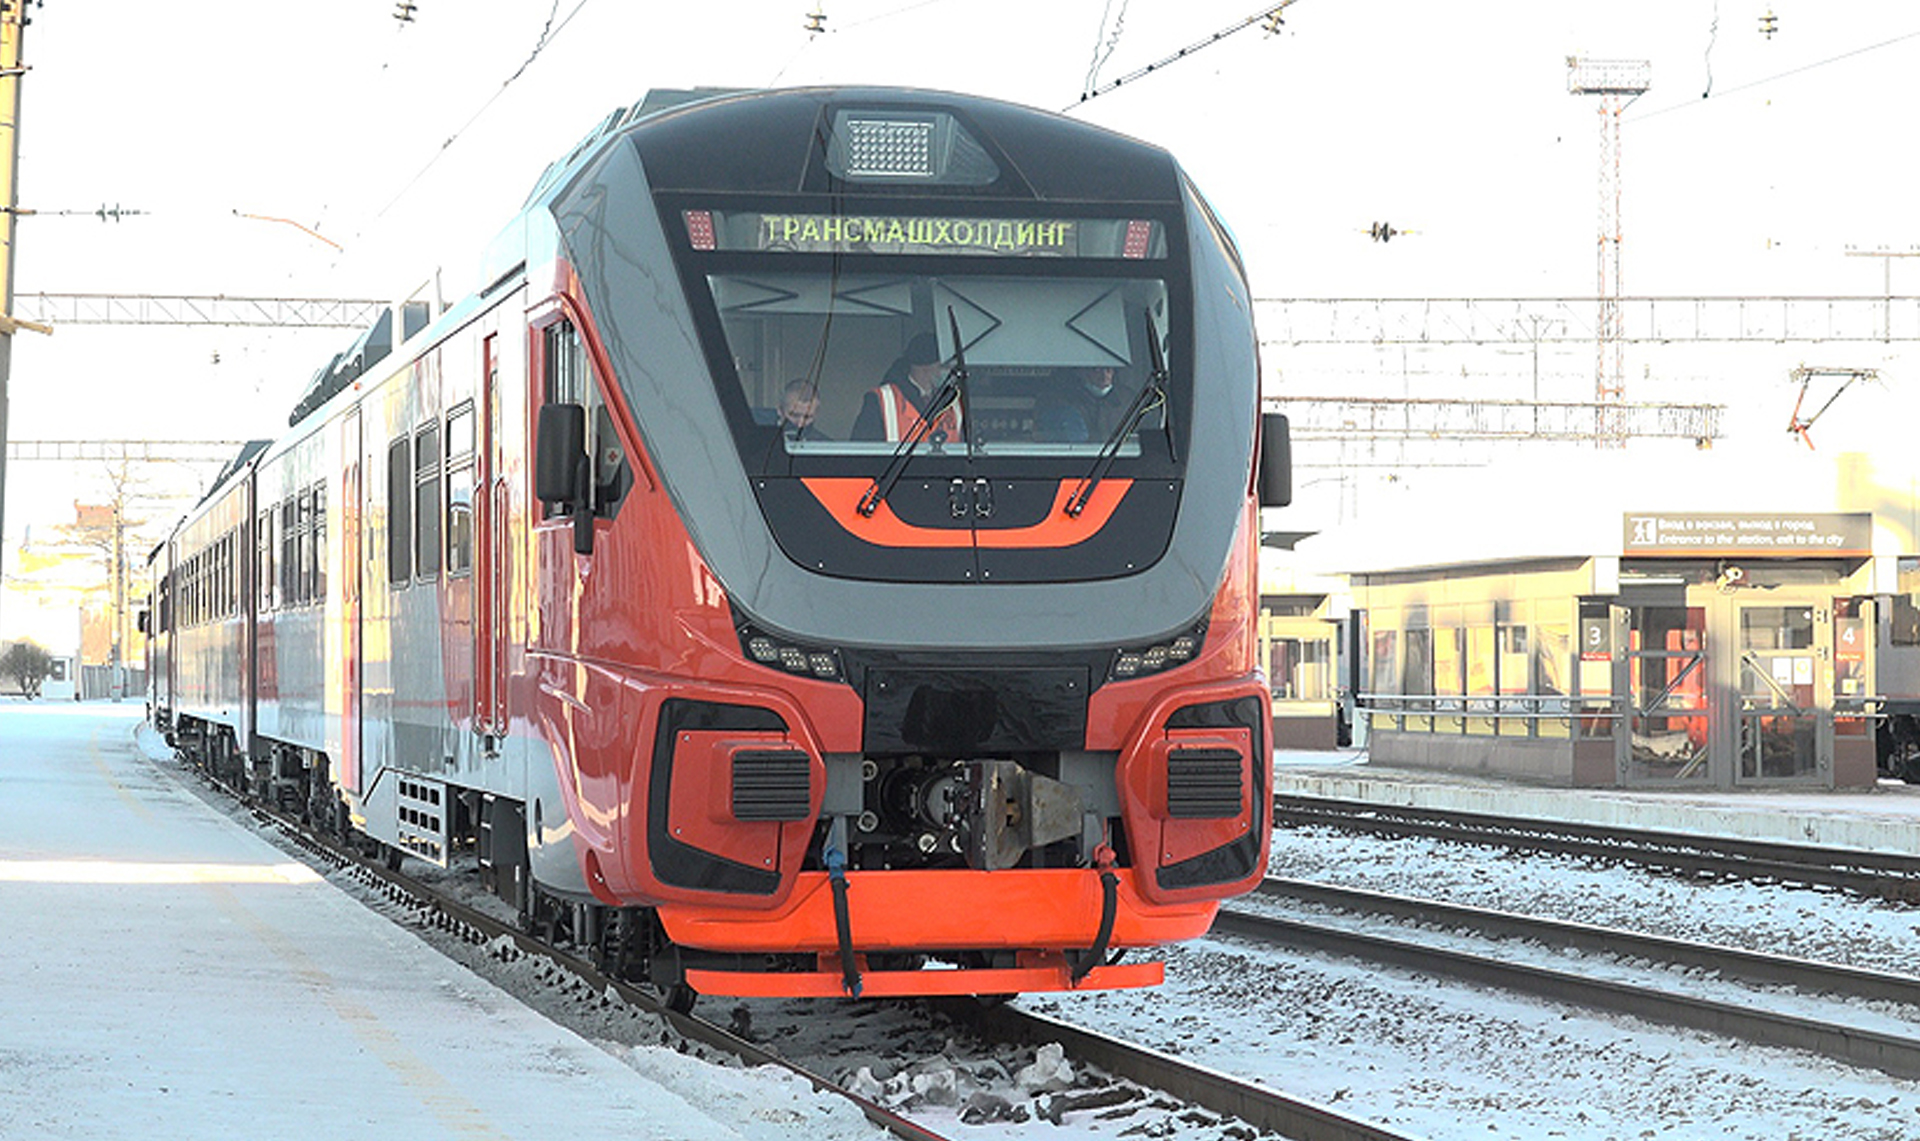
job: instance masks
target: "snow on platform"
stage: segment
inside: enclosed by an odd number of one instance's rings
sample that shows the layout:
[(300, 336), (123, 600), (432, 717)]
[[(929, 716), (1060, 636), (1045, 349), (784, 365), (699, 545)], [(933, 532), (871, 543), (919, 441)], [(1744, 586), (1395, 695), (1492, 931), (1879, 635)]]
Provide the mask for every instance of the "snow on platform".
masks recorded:
[(1865, 790), (1753, 790), (1747, 791), (1582, 789), (1542, 787), (1462, 775), (1371, 765), (1364, 750), (1275, 752), (1275, 793), (1346, 799), (1401, 806), (1475, 812), (1556, 821), (1920, 855), (1920, 788), (1889, 781)]
[(0, 1137), (9, 1141), (136, 1136), (152, 1141), (192, 1138), (540, 1138), (583, 1136), (770, 1141), (801, 1135), (849, 1136), (844, 1108), (822, 1106), (795, 1078), (709, 1066), (675, 1092), (640, 1072), (686, 1072), (628, 1049), (608, 1050), (538, 1015), (202, 801), (176, 771), (139, 755), (133, 741), (139, 705), (55, 705), (0, 702), (0, 1086)]

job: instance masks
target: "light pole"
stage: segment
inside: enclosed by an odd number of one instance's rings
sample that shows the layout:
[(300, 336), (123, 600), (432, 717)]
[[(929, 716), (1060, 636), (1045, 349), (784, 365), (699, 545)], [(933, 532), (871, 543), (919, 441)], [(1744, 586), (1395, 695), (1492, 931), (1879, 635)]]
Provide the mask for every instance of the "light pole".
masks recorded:
[[(0, 147), (0, 263), (0, 318), (11, 318), (14, 287), (15, 212), (17, 205), (18, 128), (21, 104), (20, 90), (24, 72), (22, 61), (22, 34), (26, 19), (26, 0), (10, 0), (0, 7), (0, 130), (5, 130), (6, 140)], [(4, 520), (8, 392), (11, 364), (11, 330), (0, 325), (0, 568), (5, 567)]]

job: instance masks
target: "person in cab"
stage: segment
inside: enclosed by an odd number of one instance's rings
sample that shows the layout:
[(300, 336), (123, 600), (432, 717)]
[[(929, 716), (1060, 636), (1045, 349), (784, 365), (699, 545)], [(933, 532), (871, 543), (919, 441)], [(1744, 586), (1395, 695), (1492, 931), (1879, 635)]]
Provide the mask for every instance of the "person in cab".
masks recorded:
[[(902, 439), (926, 410), (942, 378), (942, 365), (936, 336), (922, 332), (911, 339), (903, 353), (888, 370), (883, 383), (866, 393), (852, 431), (851, 439), (895, 441)], [(930, 427), (934, 443), (961, 439), (962, 411), (957, 402), (941, 411)]]

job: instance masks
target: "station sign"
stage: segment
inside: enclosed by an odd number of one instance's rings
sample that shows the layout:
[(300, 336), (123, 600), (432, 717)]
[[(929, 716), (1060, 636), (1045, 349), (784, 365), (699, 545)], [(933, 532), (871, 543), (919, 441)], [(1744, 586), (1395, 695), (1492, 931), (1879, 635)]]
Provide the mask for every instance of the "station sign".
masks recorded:
[(1866, 556), (1871, 554), (1872, 513), (1707, 513), (1629, 512), (1623, 516), (1623, 556), (1737, 555), (1742, 556)]

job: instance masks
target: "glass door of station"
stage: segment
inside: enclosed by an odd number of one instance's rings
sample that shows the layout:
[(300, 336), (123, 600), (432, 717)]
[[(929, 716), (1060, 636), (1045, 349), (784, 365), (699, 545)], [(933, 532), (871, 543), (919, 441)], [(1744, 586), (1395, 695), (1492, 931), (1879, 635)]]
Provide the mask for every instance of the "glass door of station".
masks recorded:
[(1738, 634), (1737, 706), (1733, 711), (1734, 783), (1799, 783), (1822, 777), (1833, 761), (1831, 674), (1821, 666), (1830, 659), (1831, 628), (1815, 602), (1737, 602), (1734, 607)]
[(1680, 603), (1628, 605), (1624, 729), (1618, 742), (1623, 784), (1711, 786), (1713, 779), (1714, 716), (1708, 700), (1709, 636), (1706, 607)]
[(1833, 764), (1831, 624), (1822, 601), (1772, 591), (1744, 590), (1730, 594), (1711, 586), (1694, 586), (1680, 599), (1624, 606), (1627, 640), (1618, 692), (1625, 694), (1617, 753), (1623, 785), (1693, 787), (1823, 784)]

